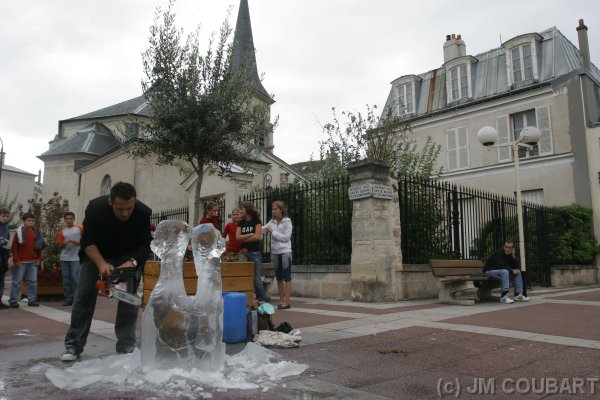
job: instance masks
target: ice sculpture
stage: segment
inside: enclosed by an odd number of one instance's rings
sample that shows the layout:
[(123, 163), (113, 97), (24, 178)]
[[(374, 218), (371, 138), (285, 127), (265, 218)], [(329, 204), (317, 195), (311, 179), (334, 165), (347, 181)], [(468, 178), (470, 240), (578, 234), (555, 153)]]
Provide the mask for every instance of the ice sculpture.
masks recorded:
[(196, 272), (198, 277), (196, 295), (190, 299), (189, 306), (190, 314), (192, 318), (189, 340), (193, 345), (194, 366), (202, 370), (213, 371), (220, 370), (224, 367), (225, 351), (225, 345), (222, 341), (223, 331), (223, 306), (220, 258), (225, 249), (225, 243), (220, 234), (211, 224), (202, 224), (194, 228), (192, 234), (192, 245)]
[(157, 368), (172, 368), (186, 362), (188, 352), (186, 311), (188, 307), (189, 299), (185, 292), (182, 269), (184, 255), (189, 242), (189, 231), (188, 224), (182, 221), (165, 220), (159, 223), (151, 243), (151, 249), (161, 260), (161, 273), (146, 305), (142, 321), (142, 365), (144, 370), (149, 370)]
[(145, 371), (178, 367), (190, 369), (195, 368), (206, 371), (217, 371), (224, 367), (225, 346), (222, 342), (223, 326), (223, 305), (220, 269), (220, 255), (224, 252), (225, 244), (218, 231), (210, 224), (199, 225), (192, 230), (192, 244), (196, 271), (198, 278), (196, 296), (186, 296), (183, 280), (183, 257), (189, 241), (189, 227), (184, 221), (162, 221), (157, 227), (151, 247), (154, 252), (161, 260), (161, 271), (159, 279), (149, 299), (143, 316), (142, 335), (142, 366)]

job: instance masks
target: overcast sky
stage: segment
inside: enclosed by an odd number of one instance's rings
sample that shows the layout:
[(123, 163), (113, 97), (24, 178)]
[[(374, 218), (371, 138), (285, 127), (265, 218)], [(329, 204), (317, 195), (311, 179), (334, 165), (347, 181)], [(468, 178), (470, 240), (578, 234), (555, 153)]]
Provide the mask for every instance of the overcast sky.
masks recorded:
[[(473, 55), (499, 46), (501, 42), (524, 33), (537, 32), (555, 26), (578, 47), (576, 28), (581, 17), (588, 27), (592, 63), (600, 66), (600, 0), (507, 0), (494, 2), (457, 0), (446, 1), (352, 0), (248, 0), (259, 72), (264, 75), (263, 84), (276, 100), (271, 112), (280, 118), (274, 138), (276, 155), (291, 163), (308, 160), (312, 154), (318, 159), (318, 142), (322, 137), (321, 125), (332, 120), (331, 108), (364, 111), (366, 104), (383, 106), (390, 90), (390, 82), (399, 76), (422, 73), (441, 66), (443, 62), (442, 47), (447, 34), (461, 34), (468, 54)], [(165, 6), (167, 0), (0, 0), (0, 134), (6, 154), (5, 163), (33, 173), (43, 168), (43, 163), (36, 157), (48, 149), (48, 143), (56, 134), (59, 120), (75, 117), (140, 95), (142, 75), (141, 53), (148, 47), (148, 33), (157, 6)], [(204, 49), (211, 33), (217, 30), (231, 8), (231, 24), (235, 25), (239, 0), (178, 0), (175, 7), (177, 25), (187, 33), (201, 25), (201, 43)]]

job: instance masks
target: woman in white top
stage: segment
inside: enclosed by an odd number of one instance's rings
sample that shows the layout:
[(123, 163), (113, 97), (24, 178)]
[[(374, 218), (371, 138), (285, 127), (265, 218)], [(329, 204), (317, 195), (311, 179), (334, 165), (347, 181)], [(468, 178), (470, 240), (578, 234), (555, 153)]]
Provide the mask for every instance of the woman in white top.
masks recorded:
[(272, 205), (272, 219), (263, 227), (263, 231), (271, 233), (271, 256), (278, 285), (280, 301), (277, 309), (290, 309), (290, 304), (289, 302), (292, 289), (291, 274), (292, 256), (291, 237), (293, 228), (291, 219), (288, 216), (284, 203), (280, 201), (275, 201)]

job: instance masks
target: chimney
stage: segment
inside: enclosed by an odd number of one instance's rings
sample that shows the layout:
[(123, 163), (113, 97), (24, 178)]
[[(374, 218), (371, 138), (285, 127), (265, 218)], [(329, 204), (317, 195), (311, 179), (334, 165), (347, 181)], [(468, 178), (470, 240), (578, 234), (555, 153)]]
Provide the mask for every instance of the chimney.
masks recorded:
[(591, 71), (591, 61), (589, 47), (588, 36), (587, 32), (588, 28), (584, 23), (584, 19), (579, 19), (579, 25), (576, 29), (578, 34), (579, 48), (581, 56), (583, 60), (583, 65), (586, 70)]
[(443, 46), (444, 58), (444, 63), (445, 63), (455, 58), (465, 56), (466, 54), (466, 47), (465, 43), (461, 38), (460, 34), (453, 34), (449, 35), (446, 35), (446, 40)]

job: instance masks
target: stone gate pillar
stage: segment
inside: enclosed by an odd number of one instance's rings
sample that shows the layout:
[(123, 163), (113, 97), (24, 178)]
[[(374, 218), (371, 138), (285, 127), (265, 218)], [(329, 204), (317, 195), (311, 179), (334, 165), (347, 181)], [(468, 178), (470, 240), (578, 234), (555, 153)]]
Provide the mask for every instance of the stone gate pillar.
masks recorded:
[(397, 301), (396, 267), (401, 264), (399, 207), (398, 203), (393, 201), (396, 194), (392, 186), (393, 182), (389, 175), (389, 166), (386, 162), (365, 160), (351, 164), (348, 168), (351, 178), (349, 196), (353, 203), (352, 228), (351, 285), (351, 298), (356, 301), (372, 302)]

